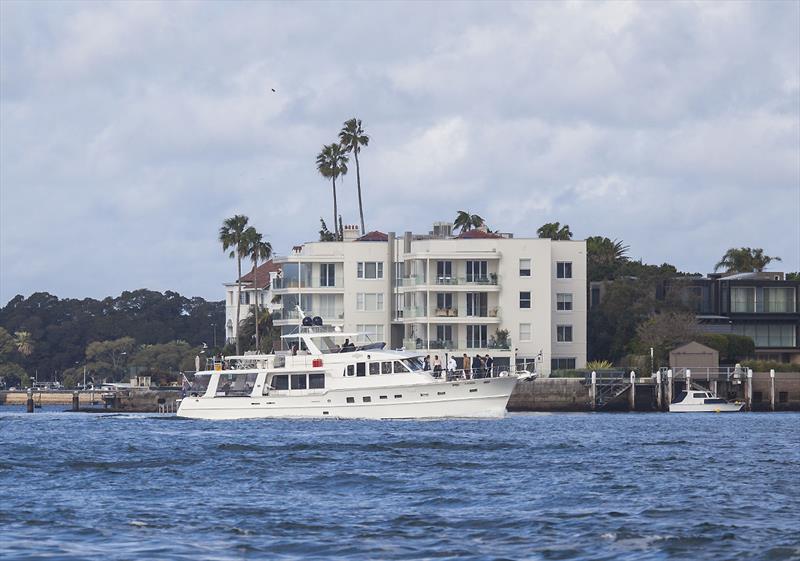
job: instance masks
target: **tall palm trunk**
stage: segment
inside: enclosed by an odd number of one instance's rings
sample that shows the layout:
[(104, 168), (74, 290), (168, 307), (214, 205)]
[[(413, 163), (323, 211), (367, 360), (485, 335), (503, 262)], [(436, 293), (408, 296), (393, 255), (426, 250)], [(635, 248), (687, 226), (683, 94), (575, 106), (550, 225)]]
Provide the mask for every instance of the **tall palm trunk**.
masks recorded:
[(238, 290), (237, 297), (236, 320), (235, 338), (236, 340), (235, 344), (236, 346), (236, 354), (240, 356), (239, 330), (240, 322), (241, 290), (241, 280), (242, 276), (241, 269), (241, 256), (237, 248), (237, 261), (238, 275), (237, 286)]
[(335, 233), (337, 241), (339, 241), (339, 231), (337, 218), (338, 216), (338, 211), (335, 180), (335, 174), (332, 178), (333, 190), (334, 212), (334, 223)]
[(257, 279), (257, 272), (258, 262), (256, 258), (253, 267), (253, 273), (256, 299), (255, 304), (255, 331), (256, 351), (259, 352), (260, 351), (259, 338), (259, 323), (258, 318), (259, 296), (259, 289)]
[(357, 181), (358, 197), (360, 217), (361, 227), (361, 235), (366, 234), (363, 211), (362, 198), (360, 180), (360, 170), (358, 156), (358, 149), (355, 149), (354, 152), (357, 174)]

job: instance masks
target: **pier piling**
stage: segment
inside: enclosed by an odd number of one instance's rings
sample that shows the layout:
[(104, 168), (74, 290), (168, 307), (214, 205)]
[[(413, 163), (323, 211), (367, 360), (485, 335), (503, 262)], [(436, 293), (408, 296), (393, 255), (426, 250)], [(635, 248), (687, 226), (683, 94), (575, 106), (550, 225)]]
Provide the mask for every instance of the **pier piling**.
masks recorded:
[(685, 390), (688, 394), (691, 388), (691, 371), (690, 369), (686, 369), (685, 382)]
[(747, 411), (752, 411), (752, 399), (753, 395), (752, 388), (752, 383), (753, 373), (752, 369), (748, 368), (747, 371), (746, 399), (746, 407)]
[(661, 372), (657, 371), (655, 374), (656, 382), (656, 400), (657, 410), (661, 411), (662, 407), (663, 398), (662, 391), (662, 387)]
[(630, 410), (633, 411), (635, 410), (635, 372), (631, 370), (630, 375), (630, 383), (629, 404)]
[(27, 391), (26, 409), (27, 413), (32, 413), (34, 412), (34, 408), (33, 391), (30, 387)]
[(775, 370), (771, 368), (770, 373), (770, 410), (775, 412)]
[(671, 369), (667, 369), (667, 380), (668, 378), (667, 389), (668, 394), (667, 397), (667, 402), (668, 400), (667, 406), (672, 403), (674, 394), (673, 379), (673, 373)]
[(72, 398), (72, 411), (76, 412), (79, 411), (79, 392), (77, 391), (73, 391)]
[(591, 374), (591, 409), (594, 410), (596, 409), (597, 399), (596, 371), (592, 371)]

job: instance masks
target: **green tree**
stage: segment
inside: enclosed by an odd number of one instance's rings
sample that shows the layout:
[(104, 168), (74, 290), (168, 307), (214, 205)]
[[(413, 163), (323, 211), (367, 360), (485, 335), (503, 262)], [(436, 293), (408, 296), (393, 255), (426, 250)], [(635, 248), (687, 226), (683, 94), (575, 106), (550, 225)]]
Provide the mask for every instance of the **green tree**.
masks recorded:
[[(237, 289), (236, 320), (237, 330), (240, 323), (241, 292), (242, 282), (242, 273), (241, 262), (246, 253), (246, 241), (244, 237), (247, 226), (249, 220), (247, 216), (241, 215), (236, 215), (225, 220), (219, 232), (219, 241), (222, 243), (223, 251), (229, 251), (228, 257), (237, 259)], [(237, 344), (236, 353), (239, 354), (240, 350), (237, 337)]]
[(136, 342), (132, 337), (122, 337), (118, 339), (102, 341), (95, 341), (89, 344), (86, 349), (87, 368), (102, 374), (109, 371), (114, 379), (121, 379), (120, 374), (124, 373), (124, 367), (135, 346)]
[(654, 314), (637, 326), (635, 348), (640, 354), (648, 354), (649, 348), (653, 348), (656, 363), (653, 367), (666, 362), (670, 351), (682, 344), (688, 343), (699, 336), (699, 327), (694, 313), (679, 311), (671, 311), (659, 314)]
[(336, 241), (336, 237), (334, 233), (330, 232), (324, 220), (325, 219), (320, 218), (321, 227), (319, 231), (319, 241), (324, 242)]
[(13, 352), (16, 350), (15, 339), (9, 334), (7, 330), (0, 326), (0, 361), (2, 361)]
[(485, 220), (480, 216), (476, 214), (471, 214), (468, 212), (463, 210), (459, 210), (453, 224), (454, 228), (463, 233), (472, 229), (479, 228), (485, 225)]
[(553, 240), (571, 240), (573, 235), (568, 225), (561, 226), (559, 222), (552, 223), (546, 223), (536, 230), (539, 238), (549, 238)]
[(785, 279), (785, 280), (790, 281), (800, 281), (800, 272), (791, 272), (786, 274)]
[(741, 248), (730, 248), (715, 266), (714, 271), (723, 269), (727, 272), (758, 272), (762, 271), (771, 263), (777, 261), (782, 261), (780, 257), (765, 256), (763, 248), (755, 248), (743, 247)]
[(587, 276), (589, 281), (609, 280), (616, 276), (622, 264), (628, 261), (627, 254), (629, 247), (623, 244), (623, 242), (618, 240), (612, 240), (606, 237), (598, 236), (593, 236), (586, 239), (587, 251)]
[(17, 350), (20, 354), (26, 357), (32, 354), (34, 345), (30, 333), (26, 331), (18, 331), (14, 333), (14, 343)]
[(347, 164), (349, 160), (339, 143), (333, 143), (328, 145), (323, 146), (321, 152), (317, 155), (316, 162), (318, 172), (325, 178), (330, 178), (332, 182), (333, 194), (335, 232), (337, 239), (341, 239), (339, 228), (335, 226), (338, 215), (338, 207), (336, 191), (336, 178), (347, 173), (348, 169)]
[[(270, 352), (277, 346), (276, 343), (280, 341), (281, 332), (279, 327), (274, 326), (271, 314), (265, 310), (265, 313), (260, 316), (258, 327), (261, 334), (260, 347), (254, 348), (259, 352)], [(241, 329), (241, 338), (243, 346), (251, 346), (254, 339), (255, 325), (251, 322), (247, 322)]]
[(366, 233), (363, 209), (360, 176), (359, 154), (362, 147), (368, 146), (370, 138), (364, 133), (361, 120), (353, 117), (345, 122), (342, 129), (339, 133), (340, 144), (348, 154), (352, 152), (354, 156), (356, 165), (358, 197), (361, 226), (361, 231), (362, 235)]
[(262, 234), (256, 231), (254, 227), (249, 227), (245, 232), (245, 254), (252, 260), (253, 266), (254, 302), (254, 319), (256, 348), (260, 350), (259, 341), (259, 322), (258, 318), (260, 293), (257, 274), (258, 264), (260, 260), (268, 260), (272, 255), (272, 247), (270, 243), (263, 240)]

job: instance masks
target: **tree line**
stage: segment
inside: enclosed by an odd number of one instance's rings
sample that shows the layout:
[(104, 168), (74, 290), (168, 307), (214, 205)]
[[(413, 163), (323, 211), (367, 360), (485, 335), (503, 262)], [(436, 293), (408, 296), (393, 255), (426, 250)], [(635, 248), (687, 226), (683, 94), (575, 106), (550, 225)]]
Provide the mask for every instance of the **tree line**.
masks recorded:
[[(187, 298), (173, 291), (160, 292), (142, 289), (123, 292), (120, 296), (101, 299), (62, 299), (45, 292), (35, 293), (26, 298), (19, 294), (0, 309), (0, 373), (6, 385), (17, 385), (27, 377), (37, 377), (41, 381), (63, 380), (65, 375), (82, 378), (85, 365), (98, 381), (110, 378), (122, 379), (129, 366), (138, 366), (151, 373), (166, 373), (188, 363), (185, 357), (194, 357), (204, 345), (212, 348), (216, 329), (219, 342), (224, 341), (224, 301), (207, 301), (199, 297)], [(106, 354), (94, 344), (121, 341), (123, 355)], [(177, 352), (181, 358), (169, 358)]]

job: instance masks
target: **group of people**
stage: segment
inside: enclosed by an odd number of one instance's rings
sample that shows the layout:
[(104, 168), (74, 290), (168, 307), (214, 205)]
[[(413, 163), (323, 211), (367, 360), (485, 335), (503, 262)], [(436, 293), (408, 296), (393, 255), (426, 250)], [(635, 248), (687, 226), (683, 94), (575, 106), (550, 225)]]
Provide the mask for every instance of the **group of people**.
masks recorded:
[[(493, 374), (494, 360), (488, 353), (483, 357), (477, 353), (473, 359), (464, 352), (462, 360), (461, 378), (478, 378), (491, 377)], [(432, 371), (435, 377), (440, 377), (442, 372), (442, 363), (438, 355), (434, 355), (433, 360), (431, 360), (431, 356), (427, 355), (423, 361), (423, 369), (427, 371)], [(458, 365), (454, 356), (450, 355), (447, 361), (447, 367), (448, 377), (456, 377), (456, 372)]]

